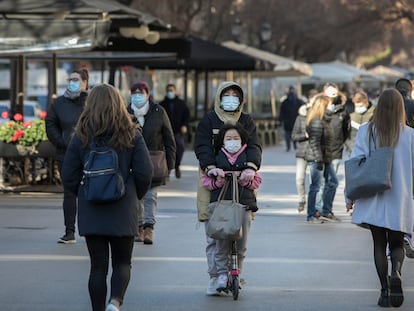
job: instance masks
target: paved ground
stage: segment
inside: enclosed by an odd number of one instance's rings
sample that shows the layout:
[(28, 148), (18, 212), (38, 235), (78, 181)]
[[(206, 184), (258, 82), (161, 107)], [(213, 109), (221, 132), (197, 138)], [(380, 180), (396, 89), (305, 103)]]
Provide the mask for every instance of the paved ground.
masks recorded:
[[(265, 148), (262, 167), (263, 185), (258, 195), (260, 209), (252, 227), (243, 277), (247, 279), (247, 284), (242, 290), (238, 301), (233, 301), (231, 297), (209, 297), (205, 295), (207, 282), (204, 229), (197, 222), (195, 207), (197, 165), (192, 152), (186, 152), (182, 167), (183, 177), (179, 181), (172, 177), (169, 185), (160, 189), (159, 198), (159, 209), (153, 247), (136, 243), (131, 280), (122, 311), (183, 310), (267, 310), (376, 310), (379, 286), (372, 258), (372, 244), (369, 232), (352, 225), (343, 205), (343, 172), (340, 173), (340, 184), (335, 201), (334, 210), (343, 222), (312, 225), (305, 223), (305, 215), (296, 213), (297, 200), (294, 181), (295, 161), (293, 152), (286, 153), (283, 146)], [(89, 265), (85, 242), (79, 237), (76, 245), (60, 245), (55, 242), (63, 232), (63, 218), (61, 208), (61, 194), (34, 193), (26, 192), (21, 194), (0, 194), (0, 310), (14, 311), (43, 310), (81, 311), (90, 309), (87, 287)], [(414, 260), (406, 259), (403, 269), (403, 284), (405, 291), (405, 303), (399, 310), (414, 310)]]

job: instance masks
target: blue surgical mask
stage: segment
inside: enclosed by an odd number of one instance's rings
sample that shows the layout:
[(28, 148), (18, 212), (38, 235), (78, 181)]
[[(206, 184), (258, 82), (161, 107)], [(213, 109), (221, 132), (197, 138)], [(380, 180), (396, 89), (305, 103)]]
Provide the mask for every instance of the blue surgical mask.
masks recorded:
[(132, 104), (138, 108), (140, 108), (144, 106), (147, 101), (147, 100), (144, 94), (138, 93), (131, 95), (131, 104)]
[(67, 86), (68, 91), (73, 92), (71, 93), (75, 93), (80, 91), (80, 81), (71, 81), (73, 80), (69, 81), (68, 88)]
[(175, 97), (175, 96), (174, 92), (167, 92), (167, 98), (170, 99), (174, 99)]
[(236, 96), (223, 96), (221, 100), (221, 107), (222, 107), (224, 111), (231, 112), (233, 112), (237, 110), (240, 105), (240, 102), (238, 97)]
[(229, 153), (233, 154), (237, 152), (241, 149), (241, 140), (228, 140), (224, 141), (224, 147)]

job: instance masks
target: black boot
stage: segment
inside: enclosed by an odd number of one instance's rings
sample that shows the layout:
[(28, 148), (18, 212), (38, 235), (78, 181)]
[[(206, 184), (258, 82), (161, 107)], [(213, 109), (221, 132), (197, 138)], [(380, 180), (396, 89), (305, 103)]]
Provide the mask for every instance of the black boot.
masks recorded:
[(380, 296), (378, 300), (378, 305), (381, 307), (390, 307), (389, 292), (389, 280), (388, 275), (386, 279), (386, 280), (383, 281), (381, 285), (381, 292)]
[(390, 305), (393, 307), (399, 307), (403, 304), (404, 299), (401, 282), (401, 277), (399, 271), (397, 270), (398, 271), (393, 271), (390, 277)]

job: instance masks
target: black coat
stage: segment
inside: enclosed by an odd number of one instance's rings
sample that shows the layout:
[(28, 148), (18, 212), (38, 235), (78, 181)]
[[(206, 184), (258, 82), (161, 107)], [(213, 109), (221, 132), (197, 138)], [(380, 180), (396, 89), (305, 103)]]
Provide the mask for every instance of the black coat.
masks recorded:
[(331, 123), (333, 129), (334, 135), (332, 146), (332, 159), (342, 159), (342, 157), (345, 141), (350, 138), (351, 128), (350, 116), (349, 114), (342, 105), (337, 105), (333, 113)]
[[(166, 154), (167, 165), (169, 170), (175, 169), (176, 145), (174, 135), (166, 111), (157, 103), (150, 101), (149, 106), (150, 104), (149, 110), (145, 116), (145, 122), (142, 128), (142, 135), (147, 146), (148, 150), (164, 150)], [(151, 187), (159, 186), (165, 184), (167, 180), (154, 182), (152, 183)], [(130, 105), (127, 108), (136, 123), (138, 122)]]
[(118, 201), (104, 204), (95, 204), (85, 199), (80, 183), (82, 178), (84, 161), (86, 160), (88, 150), (82, 147), (80, 139), (75, 135), (68, 146), (62, 168), (62, 179), (65, 189), (77, 194), (78, 198), (78, 226), (80, 235), (134, 236), (138, 227), (138, 212), (137, 207), (138, 199), (142, 198), (148, 190), (151, 182), (152, 170), (152, 165), (147, 148), (143, 139), (142, 135), (138, 132), (134, 140), (134, 148), (124, 151), (117, 151), (120, 169), (126, 181), (126, 195)]
[(316, 119), (311, 120), (307, 127), (307, 132), (309, 136), (309, 143), (306, 150), (305, 159), (309, 162), (315, 162), (332, 163), (332, 147), (334, 136), (332, 127), (331, 123), (332, 113), (326, 111), (322, 120)]
[(289, 94), (287, 97), (281, 104), (279, 119), (283, 124), (284, 128), (284, 130), (289, 132), (292, 131), (296, 118), (298, 115), (298, 111), (300, 107), (305, 103), (294, 95)]
[(182, 101), (177, 95), (174, 99), (170, 99), (166, 97), (160, 104), (166, 111), (169, 118), (170, 119), (174, 134), (181, 134), (181, 127), (184, 126), (188, 127), (190, 115), (189, 109), (183, 100)]
[[(195, 153), (201, 168), (204, 171), (207, 167), (216, 165), (216, 161), (214, 148), (214, 144), (219, 130), (224, 123), (218, 117), (214, 111), (210, 111), (200, 121), (198, 125), (195, 138), (194, 149)], [(249, 134), (249, 138), (246, 149), (248, 166), (256, 170), (260, 169), (262, 150), (257, 137), (256, 128), (253, 120), (249, 114), (242, 113), (238, 121)]]
[[(248, 167), (247, 162), (246, 152), (241, 153), (234, 164), (230, 164), (225, 154), (220, 150), (216, 157), (216, 166), (226, 171), (240, 171)], [(258, 210), (257, 205), (255, 191), (242, 186), (238, 185), (239, 195), (239, 202), (242, 204), (247, 205), (249, 210), (256, 212)], [(221, 188), (210, 191), (211, 193), (210, 202), (214, 202), (218, 200), (218, 198)], [(231, 188), (232, 182), (225, 195), (224, 199), (231, 200), (233, 191), (232, 186)]]
[(47, 115), (45, 119), (46, 131), (49, 140), (56, 148), (56, 159), (62, 161), (67, 147), (69, 143), (75, 127), (83, 110), (87, 96), (87, 92), (81, 92), (79, 98), (71, 99), (64, 96), (59, 96), (47, 110)]

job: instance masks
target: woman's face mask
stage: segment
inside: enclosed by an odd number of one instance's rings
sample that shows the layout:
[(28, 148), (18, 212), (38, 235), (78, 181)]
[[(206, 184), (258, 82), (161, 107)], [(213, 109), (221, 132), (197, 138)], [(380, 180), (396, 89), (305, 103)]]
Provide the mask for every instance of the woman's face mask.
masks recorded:
[(72, 92), (73, 93), (79, 92), (80, 90), (80, 81), (76, 81), (70, 80), (68, 84), (68, 88), (67, 86), (68, 91)]
[(228, 140), (224, 141), (224, 147), (229, 153), (233, 154), (239, 151), (241, 147), (241, 140)]
[(364, 106), (357, 106), (359, 107), (355, 107), (355, 112), (359, 114), (362, 114), (366, 112), (367, 110), (368, 109)]
[(240, 102), (238, 97), (236, 96), (223, 96), (221, 100), (221, 107), (222, 107), (224, 111), (231, 112), (233, 112), (237, 110), (240, 105)]
[(141, 93), (131, 94), (131, 104), (132, 104), (138, 108), (140, 108), (144, 106), (147, 101), (146, 95)]

